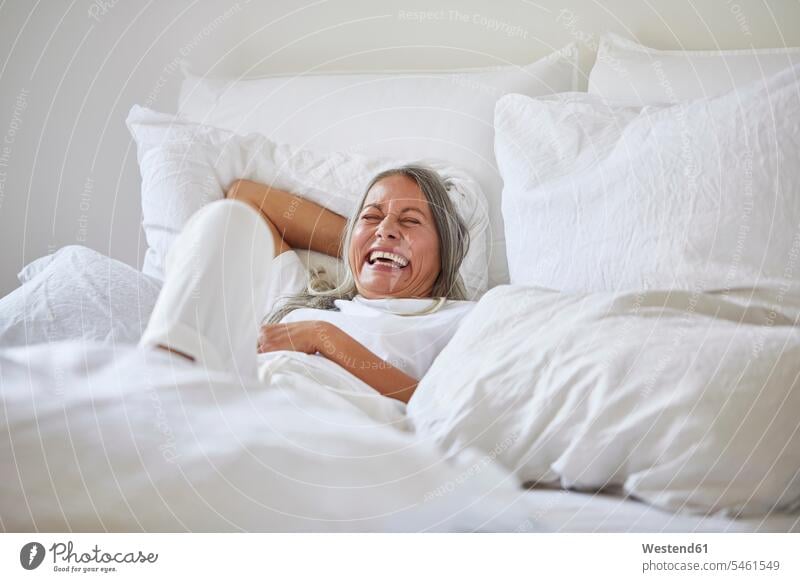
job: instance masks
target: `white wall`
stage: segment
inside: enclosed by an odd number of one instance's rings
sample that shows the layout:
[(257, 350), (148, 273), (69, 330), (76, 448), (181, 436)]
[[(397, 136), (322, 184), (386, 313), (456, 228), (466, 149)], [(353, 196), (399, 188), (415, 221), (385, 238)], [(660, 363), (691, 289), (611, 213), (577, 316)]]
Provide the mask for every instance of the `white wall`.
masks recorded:
[(540, 0), (408, 2), (339, 0), (309, 2), (240, 0), (7, 0), (0, 5), (0, 281), (0, 296), (17, 286), (16, 273), (26, 263), (66, 244), (83, 244), (139, 267), (145, 250), (140, 223), (139, 178), (134, 149), (123, 122), (131, 105), (138, 102), (160, 110), (174, 111), (180, 78), (178, 59), (189, 58), (194, 69), (220, 75), (317, 70), (365, 70), (403, 68), (442, 68), (528, 62), (590, 32), (614, 31), (660, 48), (718, 48), (800, 46), (800, 3), (796, 0), (655, 0), (562, 1)]

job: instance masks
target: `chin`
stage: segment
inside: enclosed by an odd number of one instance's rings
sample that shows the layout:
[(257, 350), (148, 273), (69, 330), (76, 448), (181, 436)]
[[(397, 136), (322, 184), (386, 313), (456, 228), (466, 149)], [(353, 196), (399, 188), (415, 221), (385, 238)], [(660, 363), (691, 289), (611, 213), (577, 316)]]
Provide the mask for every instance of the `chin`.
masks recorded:
[(357, 288), (358, 292), (363, 296), (367, 298), (376, 298), (403, 297), (409, 295), (402, 291), (396, 291), (384, 286), (378, 285), (369, 285), (365, 286), (358, 283)]
[(378, 299), (385, 298), (403, 296), (392, 292), (388, 290), (378, 290), (370, 288), (362, 288), (359, 292), (363, 297), (371, 299)]
[(379, 277), (371, 278), (370, 276), (369, 281), (361, 281), (357, 282), (356, 286), (359, 292), (362, 296), (375, 298), (394, 297), (403, 297), (409, 295), (403, 282), (393, 281)]

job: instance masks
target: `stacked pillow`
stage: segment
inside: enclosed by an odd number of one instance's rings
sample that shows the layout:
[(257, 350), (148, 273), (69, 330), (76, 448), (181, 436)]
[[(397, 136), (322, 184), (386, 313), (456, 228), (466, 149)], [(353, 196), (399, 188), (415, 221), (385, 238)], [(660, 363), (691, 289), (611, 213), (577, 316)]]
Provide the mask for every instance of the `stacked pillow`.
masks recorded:
[(800, 172), (790, 160), (800, 159), (800, 100), (797, 95), (800, 65), (718, 97), (665, 106), (626, 107), (588, 94), (565, 94), (537, 100), (511, 94), (497, 102), (495, 155), (504, 179), (503, 204), (511, 282), (567, 291), (604, 291), (672, 288), (710, 290), (763, 286), (799, 289), (800, 283), (790, 275), (800, 247)]

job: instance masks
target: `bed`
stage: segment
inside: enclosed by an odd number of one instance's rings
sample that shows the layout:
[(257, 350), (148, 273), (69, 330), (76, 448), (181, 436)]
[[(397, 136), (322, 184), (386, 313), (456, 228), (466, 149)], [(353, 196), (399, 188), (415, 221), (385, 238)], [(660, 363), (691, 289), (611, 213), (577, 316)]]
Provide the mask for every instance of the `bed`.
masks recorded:
[[(800, 531), (800, 307), (799, 173), (783, 163), (800, 155), (797, 51), (655, 51), (613, 35), (605, 35), (586, 87), (576, 73), (583, 47), (577, 42), (525, 67), (499, 67), (461, 72), (214, 79), (186, 73), (177, 117), (136, 106), (127, 117), (142, 172), (143, 223), (148, 247), (142, 272), (82, 246), (69, 246), (29, 264), (19, 274), (22, 286), (0, 301), (0, 423), (7, 438), (0, 440), (0, 523), (5, 531), (421, 531), (603, 532)], [(276, 367), (273, 385), (194, 370), (168, 354), (135, 348), (161, 286), (164, 256), (189, 215), (221, 195), (232, 180), (247, 177), (297, 192), (346, 215), (369, 177), (386, 166), (420, 157), (454, 178), (453, 195), (469, 226), (473, 247), (461, 271), (477, 306), (425, 377), (408, 407), (336, 393), (320, 378), (292, 381), (290, 361)], [(303, 260), (336, 279), (340, 265), (309, 252)], [(342, 119), (322, 123), (335, 110)]]
[(798, 531), (798, 516), (794, 514), (776, 514), (768, 517), (745, 519), (705, 518), (693, 516), (679, 515), (661, 510), (618, 494), (609, 495), (560, 490), (529, 491), (530, 498), (535, 501), (536, 508), (533, 514), (538, 525), (549, 531), (568, 533), (600, 533), (604, 532), (623, 533), (740, 532), (767, 532), (778, 533)]

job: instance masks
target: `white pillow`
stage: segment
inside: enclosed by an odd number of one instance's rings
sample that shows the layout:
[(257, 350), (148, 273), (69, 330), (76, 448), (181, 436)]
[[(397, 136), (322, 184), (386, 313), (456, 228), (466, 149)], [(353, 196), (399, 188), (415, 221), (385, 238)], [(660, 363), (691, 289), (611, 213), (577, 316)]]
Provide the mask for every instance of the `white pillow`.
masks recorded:
[(22, 285), (0, 300), (0, 346), (9, 347), (76, 339), (96, 341), (112, 345), (137, 342), (147, 324), (161, 287), (160, 283), (130, 266), (83, 246), (71, 245), (29, 263), (18, 275)]
[(490, 290), (471, 312), (420, 383), (408, 407), (408, 415), (420, 437), (439, 443), (450, 457), (469, 447), (477, 447), (513, 471), (521, 481), (555, 483), (571, 488), (595, 490), (620, 487), (633, 496), (668, 510), (750, 516), (791, 509), (800, 499), (800, 329), (794, 325), (800, 312), (784, 313), (768, 292), (745, 307), (723, 296), (680, 291), (620, 294), (562, 294), (518, 286), (504, 286)]
[(800, 48), (686, 51), (653, 49), (610, 33), (601, 36), (596, 62), (589, 75), (589, 93), (632, 105), (667, 103), (719, 95), (752, 82), (769, 77), (794, 64), (800, 64)]
[(496, 154), (505, 184), (503, 202), (511, 282), (567, 291), (674, 288), (707, 290), (764, 285), (799, 289), (800, 280), (785, 271), (797, 253), (800, 213), (800, 173), (796, 160), (800, 159), (799, 66), (723, 96), (665, 107), (628, 108), (611, 104), (593, 95), (570, 94), (537, 100), (517, 95), (505, 96), (496, 107)]
[[(137, 144), (142, 183), (143, 223), (148, 245), (143, 272), (163, 280), (166, 254), (188, 218), (201, 207), (214, 200), (221, 199), (231, 183), (238, 178), (250, 179), (292, 192), (318, 203), (343, 216), (348, 216), (353, 212), (369, 181), (382, 170), (415, 160), (369, 158), (360, 154), (339, 152), (320, 154), (290, 145), (278, 144), (258, 134), (241, 136), (229, 131), (194, 123), (134, 105), (127, 119), (127, 124)], [(487, 289), (487, 226), (486, 203), (479, 186), (466, 173), (443, 162), (428, 159), (419, 161), (432, 167), (451, 180), (450, 197), (470, 231), (471, 243), (460, 271), (470, 297), (477, 297)]]
[(36, 277), (41, 272), (55, 259), (58, 254), (58, 250), (56, 252), (40, 257), (27, 264), (18, 272), (17, 277), (20, 283), (25, 283)]
[(503, 94), (516, 93), (532, 96), (586, 89), (580, 82), (578, 46), (574, 43), (527, 66), (509, 66), (453, 72), (434, 72), (281, 76), (257, 79), (211, 79), (189, 75), (182, 85), (179, 113), (188, 119), (242, 133), (258, 132), (276, 141), (324, 151), (356, 151), (370, 155), (400, 158), (438, 158), (470, 171), (482, 188), (489, 201), (492, 233), (490, 284), (508, 282), (500, 207), (501, 181), (496, 168), (492, 151), (493, 113), (495, 103)]

